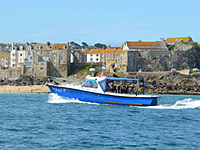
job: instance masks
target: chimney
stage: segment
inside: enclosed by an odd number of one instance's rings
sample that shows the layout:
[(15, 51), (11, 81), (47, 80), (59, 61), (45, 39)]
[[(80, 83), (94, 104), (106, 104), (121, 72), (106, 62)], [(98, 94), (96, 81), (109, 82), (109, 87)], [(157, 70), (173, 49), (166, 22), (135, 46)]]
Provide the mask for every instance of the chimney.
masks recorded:
[(161, 36), (160, 41), (164, 41), (164, 38), (162, 37)]

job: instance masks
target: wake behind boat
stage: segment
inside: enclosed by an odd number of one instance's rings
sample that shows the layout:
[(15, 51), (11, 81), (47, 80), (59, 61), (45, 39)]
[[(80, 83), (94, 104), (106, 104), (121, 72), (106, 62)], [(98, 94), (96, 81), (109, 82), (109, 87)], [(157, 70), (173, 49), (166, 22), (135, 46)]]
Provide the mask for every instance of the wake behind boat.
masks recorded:
[[(47, 84), (47, 85), (53, 94), (54, 93), (62, 97), (78, 99), (79, 100), (85, 102), (97, 103), (102, 104), (110, 104), (138, 106), (154, 106), (158, 104), (159, 96), (155, 95), (151, 95), (139, 94), (139, 84), (140, 80), (138, 79), (126, 78), (119, 78), (103, 76), (97, 77), (93, 77), (89, 76), (81, 83), (83, 84), (67, 84), (62, 86), (60, 85), (55, 85)], [(127, 86), (125, 89), (124, 83), (130, 82), (135, 83), (136, 87), (136, 89)], [(115, 83), (119, 83), (120, 85), (116, 89)], [(143, 84), (143, 92), (145, 87), (144, 82)]]

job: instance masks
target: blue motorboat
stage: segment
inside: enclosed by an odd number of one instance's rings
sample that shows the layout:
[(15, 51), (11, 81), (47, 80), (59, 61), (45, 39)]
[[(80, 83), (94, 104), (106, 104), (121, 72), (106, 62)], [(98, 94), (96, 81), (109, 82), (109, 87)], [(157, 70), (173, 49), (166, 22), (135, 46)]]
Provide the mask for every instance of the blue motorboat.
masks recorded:
[[(154, 106), (158, 105), (158, 102), (160, 97), (156, 95), (148, 95), (144, 94), (144, 90), (145, 86), (143, 82), (143, 92), (139, 93), (139, 85), (140, 79), (126, 78), (106, 77), (108, 76), (94, 77), (89, 76), (80, 84), (73, 84), (59, 85), (55, 85), (47, 84), (52, 93), (56, 94), (59, 96), (72, 99), (78, 99), (79, 101), (95, 103), (104, 104), (126, 105), (131, 106)], [(125, 83), (128, 83), (126, 82), (131, 82), (131, 86), (135, 88), (135, 90), (130, 87), (127, 86), (126, 89), (122, 89), (125, 87)], [(115, 85), (114, 87), (114, 83), (118, 83), (118, 87), (117, 89)], [(134, 87), (133, 85), (134, 82)], [(111, 87), (113, 86), (114, 88)]]

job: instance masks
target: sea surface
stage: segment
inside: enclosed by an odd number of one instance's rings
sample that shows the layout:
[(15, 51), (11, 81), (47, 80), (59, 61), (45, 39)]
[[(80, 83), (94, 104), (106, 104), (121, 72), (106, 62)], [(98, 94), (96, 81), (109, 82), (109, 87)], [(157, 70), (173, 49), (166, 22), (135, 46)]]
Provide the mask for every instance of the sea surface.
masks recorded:
[(81, 102), (77, 100), (69, 99), (65, 99), (53, 94), (0, 94), (0, 150), (78, 150), (89, 149), (93, 150), (97, 149), (104, 150), (138, 149), (167, 150), (183, 150), (200, 149), (200, 96), (184, 95), (161, 95), (160, 105), (152, 107), (137, 107), (106, 105), (101, 105)]

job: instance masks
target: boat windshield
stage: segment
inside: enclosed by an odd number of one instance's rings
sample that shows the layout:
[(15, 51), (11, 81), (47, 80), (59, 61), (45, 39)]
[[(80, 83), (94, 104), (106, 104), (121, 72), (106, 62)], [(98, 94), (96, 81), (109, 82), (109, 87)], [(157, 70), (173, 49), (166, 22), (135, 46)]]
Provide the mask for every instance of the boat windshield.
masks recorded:
[(87, 80), (83, 82), (82, 87), (96, 88), (98, 88), (98, 83), (97, 85), (96, 80)]

